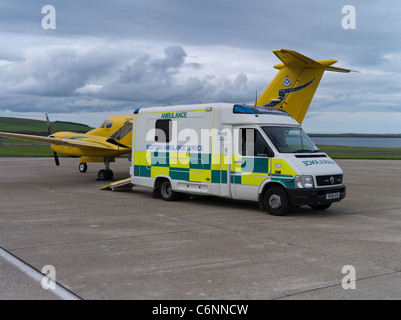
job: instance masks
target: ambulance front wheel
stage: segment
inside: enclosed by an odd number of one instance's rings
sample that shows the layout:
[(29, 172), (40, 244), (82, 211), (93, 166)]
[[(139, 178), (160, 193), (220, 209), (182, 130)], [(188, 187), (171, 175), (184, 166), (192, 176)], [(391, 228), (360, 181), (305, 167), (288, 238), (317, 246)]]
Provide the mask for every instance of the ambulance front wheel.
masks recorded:
[(286, 191), (280, 187), (276, 186), (270, 188), (265, 192), (263, 200), (264, 200), (264, 206), (268, 213), (272, 215), (278, 216), (282, 216), (287, 212), (290, 207), (290, 203), (289, 198)]
[(170, 181), (166, 179), (161, 182), (159, 189), (161, 199), (166, 201), (170, 201), (175, 200), (176, 196), (176, 194), (172, 189)]

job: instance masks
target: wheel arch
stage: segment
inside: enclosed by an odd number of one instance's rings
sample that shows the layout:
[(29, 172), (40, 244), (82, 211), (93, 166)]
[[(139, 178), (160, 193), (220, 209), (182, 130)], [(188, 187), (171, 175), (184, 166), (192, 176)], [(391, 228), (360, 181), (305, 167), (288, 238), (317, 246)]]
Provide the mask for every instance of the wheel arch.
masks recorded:
[(263, 182), (259, 188), (259, 196), (263, 195), (266, 191), (268, 189), (272, 187), (277, 186), (283, 188), (288, 194), (286, 186), (285, 185), (278, 181), (266, 180), (264, 183)]
[(171, 186), (173, 186), (172, 181), (172, 180), (169, 176), (165, 175), (158, 175), (160, 176), (156, 176), (154, 182), (153, 189), (158, 189), (160, 186), (163, 180), (168, 180), (170, 182)]

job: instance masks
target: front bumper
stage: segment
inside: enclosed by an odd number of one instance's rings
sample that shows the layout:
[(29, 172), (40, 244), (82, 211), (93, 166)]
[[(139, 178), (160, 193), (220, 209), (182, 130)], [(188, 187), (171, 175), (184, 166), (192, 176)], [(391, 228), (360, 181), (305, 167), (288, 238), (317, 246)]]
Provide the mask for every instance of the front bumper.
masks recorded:
[[(317, 188), (310, 189), (296, 188), (287, 189), (290, 198), (291, 204), (296, 206), (303, 205), (315, 205), (326, 204), (334, 202), (338, 202), (345, 198), (346, 194), (346, 185), (337, 187)], [(327, 194), (331, 194), (339, 192), (339, 197), (332, 199), (327, 199)]]

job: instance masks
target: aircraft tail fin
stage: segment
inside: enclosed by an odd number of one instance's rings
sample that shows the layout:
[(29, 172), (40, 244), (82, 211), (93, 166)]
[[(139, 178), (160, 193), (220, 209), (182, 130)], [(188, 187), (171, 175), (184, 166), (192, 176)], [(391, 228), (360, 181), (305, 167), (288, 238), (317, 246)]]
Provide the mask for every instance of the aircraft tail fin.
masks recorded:
[(255, 105), (279, 108), (285, 111), (301, 124), (304, 118), (317, 88), (325, 70), (348, 73), (354, 70), (351, 70), (332, 66), (338, 60), (313, 60), (295, 51), (284, 49), (272, 51), (282, 62), (274, 66), (279, 72), (258, 99)]

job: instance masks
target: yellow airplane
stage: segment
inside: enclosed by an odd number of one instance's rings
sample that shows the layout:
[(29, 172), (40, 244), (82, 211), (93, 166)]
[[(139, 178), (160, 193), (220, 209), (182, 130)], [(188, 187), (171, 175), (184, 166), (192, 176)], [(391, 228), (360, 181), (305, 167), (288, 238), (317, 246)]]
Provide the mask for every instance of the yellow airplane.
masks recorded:
[(295, 51), (284, 49), (272, 51), (282, 62), (273, 67), (280, 71), (257, 100), (255, 105), (260, 106), (279, 108), (287, 112), (300, 124), (302, 123), (316, 90), (323, 75), (324, 71), (333, 71), (347, 73), (355, 70), (345, 69), (331, 66), (338, 60), (313, 60)]
[(113, 178), (113, 173), (109, 166), (111, 162), (115, 162), (115, 157), (130, 153), (132, 148), (132, 131), (133, 115), (121, 115), (109, 117), (101, 126), (84, 134), (71, 132), (52, 132), (49, 120), (47, 114), (46, 115), (48, 125), (49, 137), (30, 135), (0, 132), (0, 137), (33, 141), (50, 144), (54, 154), (56, 165), (59, 165), (58, 153), (74, 157), (80, 157), (79, 171), (83, 173), (87, 171), (87, 162), (105, 162), (105, 169), (98, 172), (98, 180), (109, 180)]
[[(59, 164), (58, 153), (74, 157), (80, 157), (79, 172), (86, 172), (88, 162), (105, 162), (105, 169), (98, 172), (98, 180), (109, 180), (113, 178), (113, 173), (110, 169), (110, 162), (114, 162), (117, 156), (131, 153), (132, 147), (132, 131), (133, 115), (121, 115), (109, 117), (101, 126), (84, 134), (69, 132), (52, 132), (47, 114), (49, 137), (0, 132), (0, 137), (26, 140), (51, 144), (57, 166)], [(273, 67), (280, 71), (256, 102), (257, 106), (280, 108), (288, 113), (301, 124), (307, 111), (324, 71), (350, 72), (351, 70), (331, 66), (336, 62), (336, 60), (313, 60), (295, 51), (284, 49), (272, 51), (283, 62)]]

